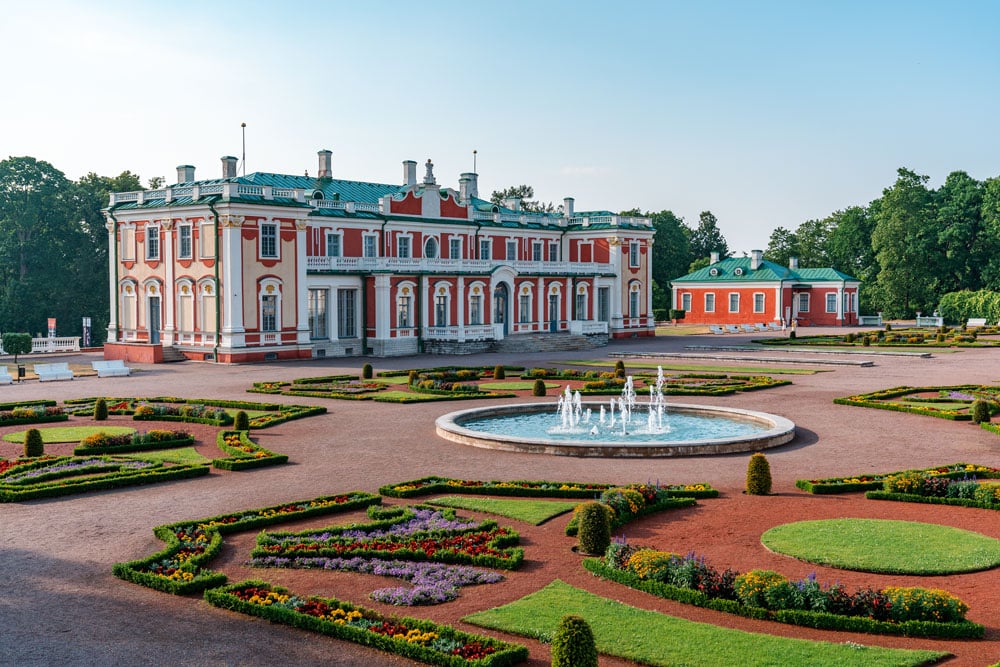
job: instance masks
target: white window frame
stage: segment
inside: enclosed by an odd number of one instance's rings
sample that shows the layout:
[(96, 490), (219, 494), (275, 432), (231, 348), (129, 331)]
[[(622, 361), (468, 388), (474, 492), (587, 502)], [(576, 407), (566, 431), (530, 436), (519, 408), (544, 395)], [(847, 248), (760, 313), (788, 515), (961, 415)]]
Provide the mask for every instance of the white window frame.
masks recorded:
[(687, 292), (681, 294), (681, 308), (687, 312), (691, 310), (692, 297), (691, 293)]
[(559, 261), (559, 244), (556, 242), (550, 242), (548, 245), (549, 250), (548, 257), (548, 261), (554, 263)]
[[(190, 224), (178, 224), (177, 251), (177, 258), (187, 260), (193, 259), (193, 226)], [(186, 253), (185, 251), (186, 244)]]
[(838, 301), (836, 292), (827, 292), (825, 295), (825, 313), (837, 313), (837, 301)]
[(463, 253), (463, 239), (458, 236), (451, 236), (448, 241), (448, 259), (454, 260), (458, 260), (462, 259)]
[(715, 313), (715, 296), (716, 296), (714, 292), (706, 292), (704, 295), (704, 312), (709, 313)]
[(509, 261), (518, 261), (518, 243), (517, 239), (506, 239), (506, 259)]
[[(343, 235), (340, 231), (327, 230), (325, 237), (325, 243), (324, 252), (327, 257), (343, 257)], [(331, 242), (335, 242), (335, 247), (331, 248)]]
[(797, 294), (797, 312), (802, 313), (808, 313), (810, 310), (810, 294), (806, 292), (802, 292)]
[[(359, 327), (358, 308), (358, 294), (359, 290), (356, 288), (337, 288), (336, 316), (337, 322), (337, 334), (338, 340), (359, 338), (358, 325)], [(350, 312), (344, 307), (346, 303), (351, 303)]]
[[(262, 259), (280, 259), (280, 227), (277, 222), (269, 221), (262, 221), (259, 226), (259, 254)], [(273, 248), (267, 247), (272, 240), (273, 242)]]
[(740, 296), (741, 296), (739, 292), (729, 292), (728, 295), (728, 313), (740, 313)]
[(492, 239), (488, 238), (481, 238), (479, 241), (479, 246), (478, 250), (479, 254), (479, 259), (484, 260), (492, 260)]
[(158, 261), (160, 258), (160, 243), (159, 232), (160, 228), (157, 224), (146, 227), (146, 249), (145, 260)]
[(766, 312), (766, 297), (765, 293), (758, 292), (753, 294), (753, 313), (762, 313)]
[(396, 324), (397, 328), (410, 328), (412, 325), (412, 308), (413, 298), (411, 293), (399, 294), (396, 301)]
[(440, 244), (437, 237), (429, 236), (424, 239), (422, 254), (424, 258), (432, 259), (436, 259), (440, 258)]
[(629, 268), (639, 268), (641, 264), (640, 255), (640, 242), (634, 240), (629, 242)]
[(364, 258), (374, 258), (378, 256), (378, 250), (377, 235), (373, 234), (364, 234), (362, 238), (362, 253)]
[(629, 295), (629, 316), (632, 318), (640, 318), (642, 314), (642, 303), (640, 298), (641, 294), (641, 287), (638, 283), (634, 283), (630, 286)]
[(543, 249), (543, 243), (540, 241), (532, 241), (532, 261), (537, 262), (542, 262), (544, 258)]
[(311, 340), (329, 340), (330, 289), (326, 287), (308, 288), (308, 322)]
[(412, 258), (412, 237), (408, 234), (401, 234), (396, 236), (396, 258)]

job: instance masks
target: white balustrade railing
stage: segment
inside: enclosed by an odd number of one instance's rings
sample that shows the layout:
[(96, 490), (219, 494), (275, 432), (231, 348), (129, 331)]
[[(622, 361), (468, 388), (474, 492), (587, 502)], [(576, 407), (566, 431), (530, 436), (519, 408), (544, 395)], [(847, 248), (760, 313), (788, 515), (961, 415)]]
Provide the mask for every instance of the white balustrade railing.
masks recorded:
[(261, 345), (276, 345), (280, 343), (280, 333), (275, 332), (271, 333), (261, 333)]
[[(80, 351), (80, 337), (41, 337), (37, 338), (32, 338), (32, 354), (40, 353), (61, 352), (76, 352)], [(2, 338), (0, 338), (0, 354), (9, 354), (3, 350)]]
[(314, 271), (363, 271), (386, 270), (399, 272), (452, 273), (488, 273), (501, 266), (508, 266), (521, 274), (555, 274), (580, 275), (611, 274), (613, 270), (611, 264), (592, 262), (513, 261), (501, 260), (379, 257), (375, 258), (309, 256), (307, 260), (307, 269)]
[(470, 325), (464, 326), (424, 327), (424, 339), (430, 340), (466, 341), (473, 340), (493, 340), (495, 337), (495, 330), (494, 325)]
[(569, 332), (576, 335), (587, 335), (608, 334), (608, 322), (592, 320), (571, 320), (569, 323)]

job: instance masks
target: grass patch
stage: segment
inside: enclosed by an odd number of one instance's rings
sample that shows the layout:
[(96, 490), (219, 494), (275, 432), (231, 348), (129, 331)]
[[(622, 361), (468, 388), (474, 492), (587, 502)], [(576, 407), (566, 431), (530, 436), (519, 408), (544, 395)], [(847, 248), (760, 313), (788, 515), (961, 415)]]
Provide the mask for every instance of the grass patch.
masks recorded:
[(556, 580), (543, 589), (507, 605), (467, 616), (462, 620), (480, 626), (550, 641), (562, 616), (566, 614), (583, 616), (593, 630), (599, 652), (654, 666), (683, 665), (713, 667), (720, 665), (739, 665), (746, 667), (781, 665), (789, 667), (823, 665), (878, 667), (924, 666), (949, 654), (943, 652), (907, 650), (800, 640), (727, 629), (639, 609), (595, 595)]
[(211, 459), (205, 457), (198, 453), (194, 447), (185, 447), (176, 449), (160, 450), (126, 455), (128, 458), (145, 461), (192, 465), (203, 465), (211, 462)]
[[(830, 372), (826, 369), (790, 368), (774, 368), (757, 365), (749, 366), (725, 366), (682, 364), (660, 361), (645, 361), (626, 359), (624, 360), (627, 374), (631, 368), (655, 370), (659, 366), (665, 371), (726, 373), (752, 375), (773, 374), (798, 375), (812, 375), (822, 372)], [(610, 371), (614, 365), (606, 361), (568, 361), (563, 363), (570, 365), (592, 366), (605, 368)]]
[(483, 498), (475, 498), (455, 496), (443, 496), (427, 501), (433, 505), (489, 513), (526, 522), (535, 525), (539, 525), (552, 518), (573, 510), (580, 503), (539, 500), (526, 500)]
[(389, 376), (374, 378), (369, 381), (387, 385), (408, 385), (409, 381), (408, 375), (400, 375), (396, 376)]
[[(528, 390), (532, 390), (534, 386), (534, 381), (525, 381), (513, 380), (511, 381), (484, 382), (478, 384), (480, 389), (491, 391), (505, 391)], [(558, 388), (562, 385), (556, 382), (546, 382), (544, 386), (548, 389)]]
[(980, 534), (947, 526), (915, 522), (872, 519), (833, 519), (791, 523), (773, 528), (762, 535), (761, 542), (770, 550), (808, 562), (844, 569), (878, 573), (922, 575), (940, 575), (987, 570), (1000, 565), (1000, 541)]
[[(89, 426), (79, 426), (77, 427), (57, 427), (39, 428), (44, 443), (48, 444), (78, 442), (91, 435), (102, 432), (112, 435), (120, 435), (136, 433), (136, 429), (129, 427), (123, 427), (103, 426), (99, 427)], [(23, 444), (26, 431), (19, 431), (4, 435), (2, 440), (13, 443)]]

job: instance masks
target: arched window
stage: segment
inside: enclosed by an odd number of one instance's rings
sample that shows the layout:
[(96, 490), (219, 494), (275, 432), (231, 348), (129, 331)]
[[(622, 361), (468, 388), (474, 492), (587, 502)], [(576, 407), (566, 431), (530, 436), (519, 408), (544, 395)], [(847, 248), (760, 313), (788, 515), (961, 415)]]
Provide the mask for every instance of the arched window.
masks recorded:
[(440, 282), (434, 286), (434, 296), (433, 305), (434, 307), (433, 320), (435, 327), (444, 327), (449, 326), (450, 318), (450, 309), (451, 287), (448, 283)]
[(259, 315), (259, 332), (279, 332), (281, 328), (281, 281), (274, 278), (265, 278), (260, 281), (258, 287)]
[(434, 237), (430, 237), (426, 239), (424, 247), (424, 257), (433, 259), (438, 257), (438, 241)]

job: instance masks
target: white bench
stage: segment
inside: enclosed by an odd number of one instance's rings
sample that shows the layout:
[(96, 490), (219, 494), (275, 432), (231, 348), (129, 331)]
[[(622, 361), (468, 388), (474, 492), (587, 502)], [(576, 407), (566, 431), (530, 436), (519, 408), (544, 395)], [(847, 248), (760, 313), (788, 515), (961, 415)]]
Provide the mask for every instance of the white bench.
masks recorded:
[(53, 363), (49, 364), (34, 364), (34, 370), (38, 377), (39, 381), (72, 380), (74, 378), (74, 374), (69, 368), (67, 363)]
[(99, 377), (113, 377), (130, 376), (131, 368), (125, 366), (123, 360), (106, 360), (104, 361), (96, 361), (92, 362), (92, 368), (97, 372)]
[(881, 315), (858, 315), (858, 322), (859, 326), (882, 326), (883, 323)]
[(967, 322), (967, 327), (986, 327), (986, 318), (970, 318)]
[(8, 385), (13, 383), (13, 377), (9, 373), (6, 366), (0, 366), (0, 385)]
[(724, 334), (726, 333), (725, 329), (721, 326), (717, 325), (709, 325), (709, 329), (712, 334)]
[(729, 333), (737, 333), (735, 334), (741, 333), (741, 332), (740, 328), (736, 325), (725, 325), (726, 331)]

